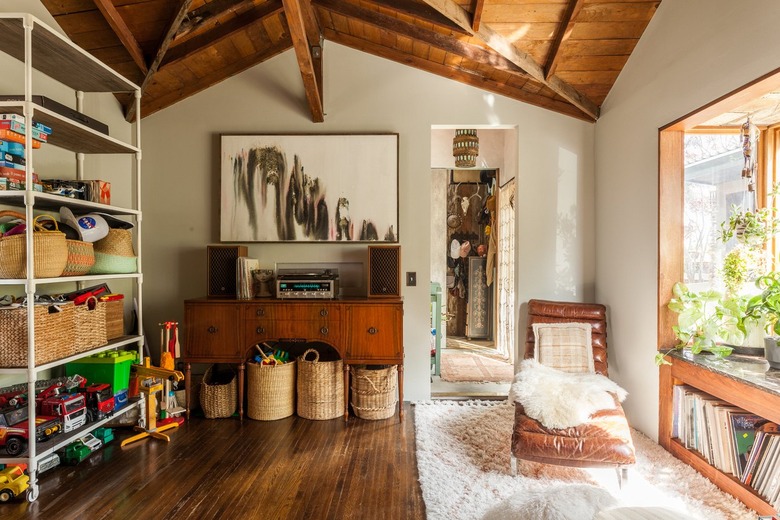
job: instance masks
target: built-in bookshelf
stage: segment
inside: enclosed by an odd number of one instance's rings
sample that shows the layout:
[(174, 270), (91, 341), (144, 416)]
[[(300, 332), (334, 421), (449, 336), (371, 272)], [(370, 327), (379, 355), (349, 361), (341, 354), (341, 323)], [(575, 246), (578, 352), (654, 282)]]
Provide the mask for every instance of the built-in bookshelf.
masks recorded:
[(693, 355), (688, 352), (674, 352), (668, 358), (672, 364), (660, 368), (659, 443), (678, 458), (693, 467), (722, 489), (731, 494), (762, 515), (776, 515), (780, 492), (780, 435), (774, 431), (780, 422), (780, 371), (770, 369), (765, 361), (759, 358), (739, 357), (720, 359), (710, 355)]

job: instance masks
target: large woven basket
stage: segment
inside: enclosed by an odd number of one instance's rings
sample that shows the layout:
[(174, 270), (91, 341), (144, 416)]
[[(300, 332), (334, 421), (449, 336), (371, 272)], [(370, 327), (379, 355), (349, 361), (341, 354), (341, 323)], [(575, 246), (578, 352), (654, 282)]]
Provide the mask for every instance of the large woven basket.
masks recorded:
[[(296, 362), (292, 361), (287, 363), (275, 365), (264, 365), (252, 362), (247, 363), (247, 415), (252, 419), (265, 421), (276, 420), (291, 416), (295, 411)], [(256, 345), (257, 349), (261, 351), (260, 347)]]
[(214, 365), (209, 367), (204, 375), (200, 392), (200, 403), (206, 418), (224, 418), (232, 416), (235, 412), (237, 407), (237, 385), (236, 376), (231, 368), (231, 373), (232, 377), (228, 383), (222, 384), (215, 380), (214, 369)]
[(79, 276), (87, 274), (93, 266), (95, 262), (94, 248), (93, 243), (76, 240), (66, 239), (67, 253), (67, 259), (66, 264), (61, 276)]
[[(319, 420), (333, 419), (344, 415), (344, 404), (343, 364), (342, 360), (328, 361), (319, 361), (319, 351), (313, 349), (309, 349), (297, 359), (297, 415), (306, 419)], [(315, 358), (310, 361), (305, 358), (312, 352)]]
[(364, 419), (376, 420), (389, 418), (394, 415), (398, 398), (398, 374), (396, 365), (374, 369), (361, 365), (351, 366), (352, 380), (352, 405), (355, 415)]
[[(50, 215), (40, 215), (35, 219), (33, 236), (34, 258), (34, 277), (39, 278), (51, 278), (61, 276), (68, 260), (68, 253), (65, 234), (57, 230), (51, 231), (44, 229), (38, 220), (51, 219), (56, 227), (56, 221)], [(0, 237), (0, 278), (23, 278), (27, 277), (26, 264), (26, 233), (10, 236)], [(0, 211), (0, 217), (8, 216), (24, 220), (24, 214), (9, 210)]]
[(75, 353), (83, 352), (95, 347), (107, 344), (106, 325), (106, 303), (100, 302), (93, 295), (83, 304), (75, 306), (74, 314), (75, 330)]
[[(35, 339), (35, 364), (40, 365), (61, 359), (77, 353), (75, 349), (75, 340), (74, 305), (68, 302), (55, 305), (61, 311), (50, 313), (49, 309), (54, 306), (40, 305), (34, 305)], [(27, 308), (20, 307), (12, 309), (0, 309), (0, 367), (23, 367), (27, 366), (28, 345)]]

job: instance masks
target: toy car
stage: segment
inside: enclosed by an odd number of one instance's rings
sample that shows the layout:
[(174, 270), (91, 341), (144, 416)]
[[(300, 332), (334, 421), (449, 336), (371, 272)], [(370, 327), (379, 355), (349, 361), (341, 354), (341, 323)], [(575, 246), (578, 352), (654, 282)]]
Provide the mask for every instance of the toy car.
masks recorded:
[(51, 454), (41, 459), (38, 463), (37, 471), (40, 473), (44, 472), (57, 466), (60, 464), (60, 456), (56, 453), (51, 453)]
[(89, 433), (79, 438), (79, 442), (80, 441), (92, 451), (98, 450), (103, 444), (101, 440), (95, 437), (92, 433)]
[(78, 440), (66, 446), (63, 462), (69, 465), (75, 465), (79, 463), (89, 456), (92, 450), (79, 440)]
[(101, 442), (102, 440), (103, 445), (107, 444), (112, 441), (114, 437), (112, 428), (103, 427), (102, 428), (98, 428), (93, 431), (93, 433)]
[(29, 486), (29, 476), (24, 473), (23, 467), (19, 466), (10, 466), (0, 471), (0, 502), (7, 502), (12, 499), (21, 495)]

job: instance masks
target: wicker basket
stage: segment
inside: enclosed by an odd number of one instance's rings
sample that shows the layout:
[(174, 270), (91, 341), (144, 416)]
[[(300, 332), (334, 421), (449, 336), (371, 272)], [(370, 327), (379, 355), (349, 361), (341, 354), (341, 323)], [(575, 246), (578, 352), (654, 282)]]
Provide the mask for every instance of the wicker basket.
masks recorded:
[[(252, 419), (268, 421), (281, 419), (293, 415), (295, 408), (296, 362), (292, 361), (288, 363), (276, 365), (264, 365), (252, 362), (247, 363), (247, 415)], [(261, 351), (260, 347), (256, 345), (257, 349)]]
[[(73, 303), (59, 303), (60, 312), (49, 313), (49, 306), (43, 305), (34, 305), (35, 333), (35, 364), (40, 365), (61, 359), (77, 353), (75, 349), (75, 330), (74, 313), (75, 309)], [(28, 363), (28, 331), (27, 308), (20, 307), (13, 309), (0, 309), (0, 367), (25, 367)]]
[(371, 369), (361, 365), (351, 366), (352, 378), (352, 405), (355, 415), (361, 418), (375, 420), (388, 418), (394, 415), (397, 402), (398, 376), (397, 367), (393, 365), (385, 368)]
[[(319, 352), (314, 349), (309, 349), (297, 359), (297, 415), (306, 419), (319, 420), (333, 419), (344, 415), (344, 403), (343, 364), (342, 360), (330, 361), (319, 361)], [(305, 358), (311, 353), (314, 353), (314, 358), (311, 362)]]
[[(55, 222), (56, 228), (56, 221), (50, 215), (40, 215), (35, 219), (33, 236), (34, 258), (34, 274), (36, 278), (52, 278), (61, 276), (67, 262), (68, 253), (65, 234), (59, 231), (49, 231), (44, 229), (38, 220), (49, 219)], [(26, 264), (26, 233), (0, 238), (0, 278), (23, 278), (27, 277)], [(25, 219), (25, 215), (11, 210), (4, 210), (0, 212), (0, 217), (9, 216), (20, 219)]]
[(124, 299), (113, 300), (102, 302), (105, 307), (106, 337), (107, 340), (112, 340), (124, 336)]
[(95, 262), (94, 248), (93, 243), (76, 240), (66, 239), (67, 253), (67, 259), (66, 264), (61, 276), (79, 276), (87, 274), (93, 266)]
[(132, 232), (128, 229), (113, 229), (112, 227), (106, 237), (94, 243), (95, 257), (95, 263), (90, 270), (90, 274), (132, 273), (137, 271), (137, 259), (134, 252), (132, 238)]
[(213, 371), (214, 365), (209, 367), (204, 375), (200, 392), (200, 403), (206, 418), (223, 418), (232, 416), (235, 412), (237, 407), (237, 382), (235, 373), (231, 368), (231, 373), (232, 377), (228, 383), (222, 384), (215, 380)]
[(82, 304), (75, 306), (74, 314), (75, 330), (75, 353), (83, 352), (95, 347), (107, 344), (106, 327), (106, 305), (102, 302), (98, 302), (97, 298), (92, 296)]

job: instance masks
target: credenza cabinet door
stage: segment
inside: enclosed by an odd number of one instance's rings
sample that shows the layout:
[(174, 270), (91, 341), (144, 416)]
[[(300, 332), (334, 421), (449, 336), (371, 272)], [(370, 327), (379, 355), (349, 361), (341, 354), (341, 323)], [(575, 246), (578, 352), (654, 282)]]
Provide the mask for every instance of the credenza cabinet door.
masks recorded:
[(371, 304), (346, 306), (347, 322), (347, 358), (354, 360), (367, 362), (374, 361), (385, 363), (400, 362), (402, 358), (401, 336), (402, 332), (402, 306), (391, 304)]
[(195, 359), (240, 359), (244, 358), (239, 339), (239, 306), (228, 304), (208, 303), (210, 304), (185, 304), (185, 316), (187, 327), (186, 340), (183, 346), (184, 358)]

